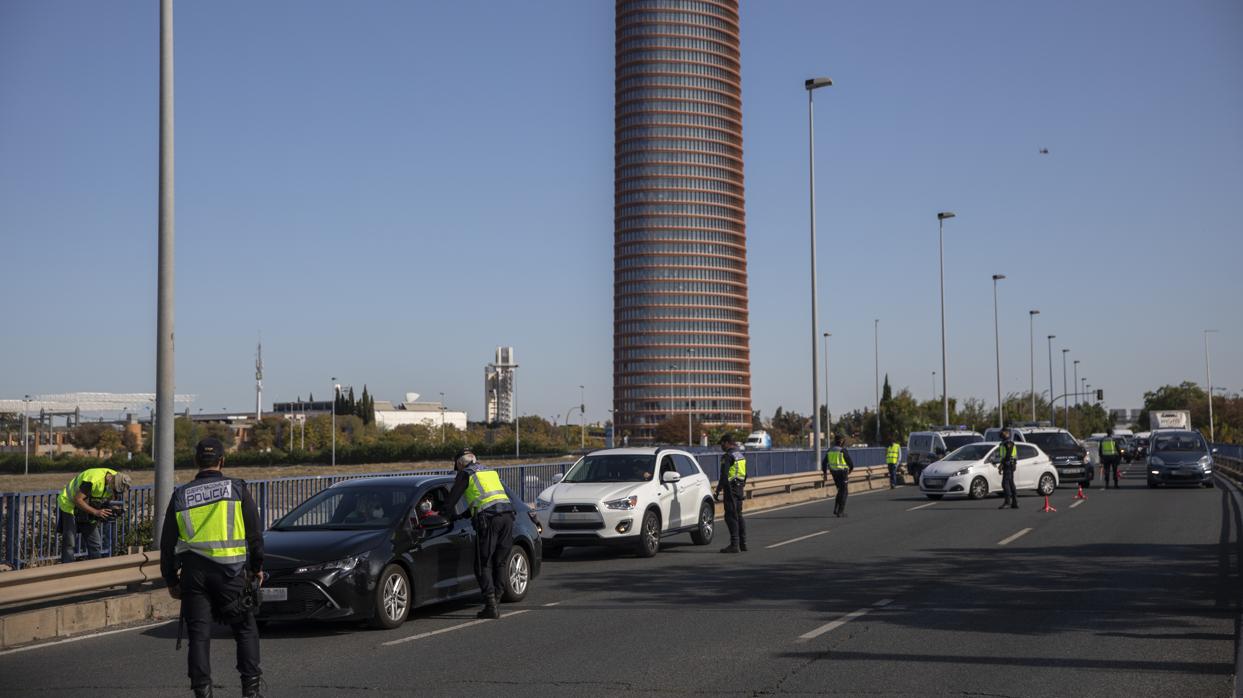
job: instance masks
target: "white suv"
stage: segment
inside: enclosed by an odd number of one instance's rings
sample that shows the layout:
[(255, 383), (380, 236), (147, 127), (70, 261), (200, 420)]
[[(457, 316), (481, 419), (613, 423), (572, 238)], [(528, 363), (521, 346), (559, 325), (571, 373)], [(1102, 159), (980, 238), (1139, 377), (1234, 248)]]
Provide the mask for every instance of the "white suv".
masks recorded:
[[(972, 499), (982, 498), (991, 493), (1001, 494), (1002, 476), (997, 467), (1000, 461), (999, 442), (983, 442), (963, 446), (923, 469), (919, 483), (920, 489), (930, 499), (938, 500), (947, 495), (964, 495)], [(1015, 487), (1017, 491), (1032, 490), (1043, 496), (1051, 495), (1059, 483), (1058, 472), (1048, 457), (1034, 444), (1016, 443), (1018, 461), (1015, 474)]]
[(543, 557), (556, 558), (567, 545), (621, 545), (633, 547), (640, 557), (649, 557), (657, 553), (662, 537), (689, 532), (697, 545), (708, 545), (713, 538), (714, 508), (712, 483), (691, 454), (680, 450), (661, 448), (622, 448), (592, 452), (578, 461), (559, 482), (544, 490), (537, 498), (534, 510), (543, 529)]

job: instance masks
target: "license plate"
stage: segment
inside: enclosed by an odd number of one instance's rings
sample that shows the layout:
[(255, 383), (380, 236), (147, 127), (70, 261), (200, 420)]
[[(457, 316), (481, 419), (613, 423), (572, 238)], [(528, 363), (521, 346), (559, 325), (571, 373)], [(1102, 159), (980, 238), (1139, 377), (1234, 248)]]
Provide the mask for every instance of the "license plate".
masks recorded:
[(260, 587), (261, 600), (265, 602), (276, 602), (288, 600), (288, 589), (284, 587)]
[(937, 478), (930, 478), (924, 480), (925, 486), (930, 487), (935, 487), (939, 488), (944, 486), (946, 481), (945, 479)]
[(1072, 468), (1060, 468), (1061, 471), (1067, 474), (1080, 474), (1083, 472), (1083, 468), (1074, 467)]
[(593, 512), (568, 512), (564, 513), (553, 513), (552, 520), (560, 522), (590, 522), (600, 520), (599, 514)]

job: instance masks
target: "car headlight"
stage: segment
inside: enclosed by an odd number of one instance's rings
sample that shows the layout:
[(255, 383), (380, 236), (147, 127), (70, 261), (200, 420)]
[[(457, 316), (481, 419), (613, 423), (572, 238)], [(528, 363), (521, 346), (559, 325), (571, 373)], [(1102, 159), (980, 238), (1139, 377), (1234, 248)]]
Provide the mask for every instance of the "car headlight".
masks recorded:
[(547, 509), (552, 506), (552, 502), (541, 498), (537, 498), (535, 502), (534, 509), (537, 510), (543, 510)]
[(971, 466), (967, 466), (955, 472), (953, 476), (960, 476), (968, 474), (971, 470)]
[(637, 506), (638, 498), (634, 494), (626, 498), (613, 500), (603, 502), (607, 509), (614, 510), (629, 510), (633, 509)]
[(1197, 462), (1205, 471), (1209, 470), (1213, 462), (1211, 456), (1204, 456)]
[(1149, 464), (1155, 466), (1163, 466), (1165, 465), (1162, 459), (1158, 457), (1154, 456), (1149, 456)]
[(340, 574), (345, 574), (353, 570), (361, 563), (368, 559), (370, 551), (357, 555), (333, 561), (310, 565), (298, 568), (295, 572), (297, 574), (326, 571), (334, 571)]

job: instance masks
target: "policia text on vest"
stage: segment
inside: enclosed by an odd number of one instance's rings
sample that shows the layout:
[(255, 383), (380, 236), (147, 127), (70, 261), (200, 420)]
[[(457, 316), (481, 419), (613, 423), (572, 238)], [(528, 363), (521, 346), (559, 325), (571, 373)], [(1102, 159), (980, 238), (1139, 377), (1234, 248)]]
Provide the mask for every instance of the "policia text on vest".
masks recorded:
[(207, 438), (197, 444), (195, 458), (200, 470), (194, 480), (175, 489), (163, 525), (161, 541), (161, 571), (172, 597), (181, 599), (181, 617), (186, 626), (189, 641), (188, 674), (196, 697), (211, 696), (210, 636), (212, 620), (228, 624), (237, 645), (237, 667), (241, 676), (244, 697), (260, 697), (260, 654), (258, 629), (254, 616), (255, 606), (249, 593), (262, 582), (263, 542), (258, 510), (244, 481), (223, 475), (224, 446), (217, 439)]

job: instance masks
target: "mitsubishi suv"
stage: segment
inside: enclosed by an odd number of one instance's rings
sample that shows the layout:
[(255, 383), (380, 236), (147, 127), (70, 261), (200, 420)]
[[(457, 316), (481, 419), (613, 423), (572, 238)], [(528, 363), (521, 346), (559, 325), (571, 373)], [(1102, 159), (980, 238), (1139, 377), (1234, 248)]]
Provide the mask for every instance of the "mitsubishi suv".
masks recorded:
[(555, 558), (568, 546), (606, 545), (628, 547), (644, 558), (655, 555), (663, 538), (688, 532), (696, 545), (707, 545), (712, 541), (715, 509), (712, 484), (692, 454), (681, 450), (654, 447), (609, 449), (589, 453), (571, 467), (560, 481), (541, 492), (536, 500), (535, 511), (543, 530), (543, 558)]

